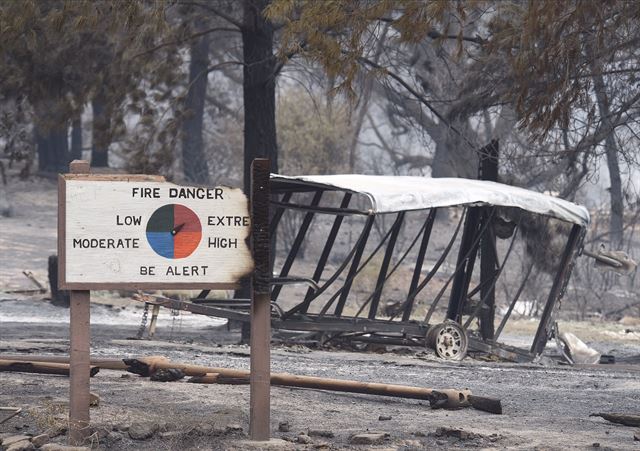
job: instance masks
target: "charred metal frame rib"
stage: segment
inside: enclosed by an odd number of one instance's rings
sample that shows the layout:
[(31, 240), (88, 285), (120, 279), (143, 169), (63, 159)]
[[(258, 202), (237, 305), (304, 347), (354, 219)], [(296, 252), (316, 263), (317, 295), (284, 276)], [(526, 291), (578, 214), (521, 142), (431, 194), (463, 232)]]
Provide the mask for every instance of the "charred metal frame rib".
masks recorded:
[(534, 265), (534, 261), (532, 258), (532, 261), (513, 299), (511, 302), (507, 311), (502, 319), (500, 324), (494, 336), (493, 340), (497, 341), (501, 333), (512, 313), (512, 312), (524, 289), (531, 273)]
[[(432, 303), (424, 319), (424, 323), (428, 323), (445, 291), (451, 282), (458, 274), (466, 262), (471, 253), (477, 250), (480, 239), (489, 222), (485, 222), (481, 227), (479, 232), (476, 235), (470, 250), (457, 265), (454, 272), (441, 289)], [(454, 239), (457, 234), (460, 226), (460, 222), (454, 235)], [(422, 289), (426, 283), (426, 279), (419, 288)], [(466, 210), (470, 211), (471, 207)], [(450, 251), (447, 248), (447, 253)]]
[[(506, 265), (512, 250), (516, 241), (517, 233), (518, 229), (516, 228), (501, 266), (494, 272), (493, 277), (487, 280), (491, 285), (487, 287), (486, 291), (481, 289), (481, 291), (485, 291), (485, 295), (481, 295), (480, 302), (466, 321), (463, 326), (465, 329), (468, 328), (473, 319), (482, 311), (483, 306), (488, 305), (487, 302), (489, 296), (494, 296), (493, 300), (495, 300), (495, 285), (503, 270)], [(493, 340), (493, 327), (492, 329), (492, 336), (489, 338), (482, 336), (483, 340)], [(494, 245), (492, 252), (497, 254), (497, 250)], [(497, 261), (497, 255), (494, 255), (494, 261)], [(487, 232), (492, 228), (488, 227)], [(482, 284), (480, 286), (482, 289)]]
[(359, 332), (366, 333), (382, 332), (415, 335), (416, 336), (424, 336), (428, 330), (428, 326), (418, 323), (414, 323), (388, 322), (384, 320), (363, 318), (347, 317), (321, 317), (317, 315), (308, 314), (301, 318), (297, 316), (284, 321), (273, 317), (272, 321), (273, 327), (291, 330), (327, 332), (351, 332), (355, 333)]
[(367, 243), (370, 232), (375, 220), (375, 215), (371, 215), (367, 220), (362, 233), (363, 238), (353, 258), (350, 269), (348, 273), (347, 278), (343, 287), (337, 304), (335, 310), (335, 315), (339, 317), (342, 313), (353, 282), (353, 280), (358, 269), (358, 266)]
[(415, 296), (410, 296), (415, 292), (418, 285), (426, 253), (437, 211), (437, 209), (433, 207), (430, 211), (425, 223), (423, 235), (417, 258), (411, 283), (403, 311), (402, 321), (408, 321), (414, 304)]
[(575, 223), (572, 228), (564, 251), (561, 259), (558, 271), (555, 278), (542, 314), (539, 324), (530, 352), (536, 356), (542, 353), (551, 334), (550, 327), (555, 307), (559, 299), (562, 297), (564, 289), (570, 275), (575, 259), (572, 261), (572, 257), (574, 252), (581, 242), (583, 237), (583, 228)]
[(400, 230), (402, 226), (405, 215), (405, 211), (401, 211), (397, 215), (396, 219), (392, 227), (392, 231), (385, 253), (381, 267), (379, 272), (375, 290), (372, 299), (368, 316), (369, 319), (375, 319), (388, 269), (395, 247)]
[(464, 229), (458, 256), (455, 275), (453, 283), (446, 317), (451, 320), (459, 322), (465, 302), (475, 262), (479, 242), (478, 237), (479, 232), (478, 227), (481, 223), (481, 207), (470, 207)]
[[(335, 292), (322, 308), (319, 314), (320, 317), (324, 316), (333, 303), (343, 291), (347, 282), (352, 283), (355, 279), (355, 278), (368, 264), (375, 256), (383, 246), (393, 231), (391, 227), (382, 238), (376, 247), (356, 270), (352, 275), (346, 278), (342, 287)], [(357, 316), (361, 313), (363, 308), (368, 304), (373, 294), (373, 292), (358, 312)], [(364, 234), (361, 234), (361, 238), (363, 238)]]
[[(281, 202), (278, 202), (278, 205), (270, 222), (270, 228), (269, 233), (273, 241), (276, 236), (277, 227), (286, 209), (285, 205), (289, 202), (294, 192), (286, 192), (283, 196)], [(270, 202), (272, 205), (276, 202), (272, 201)]]
[[(362, 233), (340, 266), (322, 286), (313, 295), (311, 301), (313, 301), (321, 295), (333, 284), (348, 265), (358, 250), (365, 237)], [(297, 313), (300, 309), (303, 303), (299, 303), (293, 307), (283, 315), (283, 319), (286, 319)]]
[[(312, 279), (317, 282), (319, 281), (324, 270), (325, 266), (334, 244), (344, 218), (344, 215), (337, 215), (335, 219), (319, 260), (313, 275)], [(306, 313), (313, 298), (314, 290), (309, 288), (299, 310), (300, 313)], [(348, 192), (344, 194), (344, 195), (340, 205), (340, 209), (346, 209), (351, 201), (352, 194)]]
[[(388, 271), (384, 279), (384, 284), (391, 277), (406, 258), (417, 242), (419, 238), (422, 234), (427, 224), (425, 223), (418, 231), (405, 251), (401, 257), (397, 260), (392, 269)], [(364, 302), (361, 306), (358, 311), (355, 315), (355, 317), (359, 317), (363, 310), (368, 306), (372, 299), (375, 292), (372, 292), (369, 296)], [(358, 271), (362, 270), (365, 265), (370, 261), (373, 256), (374, 252), (365, 262)], [(395, 315), (386, 321), (391, 321), (398, 315)], [(392, 229), (389, 230), (388, 234), (391, 234)]]
[[(540, 251), (540, 247), (537, 247), (534, 254), (531, 258), (531, 263), (522, 281), (507, 310), (507, 311), (502, 319), (493, 339), (494, 342), (496, 342), (505, 326), (512, 313), (514, 308), (526, 286), (531, 273), (535, 264), (536, 259)], [(547, 217), (545, 223), (544, 228), (547, 228), (549, 225), (550, 217)], [(522, 221), (522, 216), (518, 221), (517, 226), (520, 227), (520, 221)]]
[(336, 215), (340, 216), (363, 215), (367, 216), (372, 214), (372, 211), (364, 211), (355, 209), (328, 207), (322, 207), (281, 202), (272, 200), (271, 205), (281, 208), (311, 212)]
[[(314, 211), (310, 211), (305, 214), (303, 221), (298, 232), (281, 270), (279, 277), (283, 278), (287, 276), (294, 262), (296, 256), (303, 241), (314, 216)], [(310, 205), (316, 208), (320, 201), (324, 191), (318, 189), (315, 193)], [(282, 285), (276, 285), (272, 291), (272, 300), (276, 301), (282, 288)]]

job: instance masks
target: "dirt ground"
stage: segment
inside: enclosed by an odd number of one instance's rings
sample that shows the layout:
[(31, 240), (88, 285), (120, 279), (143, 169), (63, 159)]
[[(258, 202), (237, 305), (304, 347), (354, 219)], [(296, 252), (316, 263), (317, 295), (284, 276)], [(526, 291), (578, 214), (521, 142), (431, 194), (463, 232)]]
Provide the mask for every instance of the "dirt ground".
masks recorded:
[[(294, 441), (295, 449), (355, 449), (359, 448), (402, 449), (455, 449), (459, 448), (506, 449), (582, 449), (596, 446), (613, 449), (638, 449), (639, 443), (633, 439), (634, 429), (610, 423), (588, 414), (598, 412), (638, 413), (640, 394), (640, 365), (603, 365), (589, 368), (512, 364), (466, 359), (460, 363), (437, 361), (430, 352), (393, 350), (385, 354), (339, 351), (313, 350), (297, 346), (273, 348), (272, 371), (440, 388), (470, 388), (475, 394), (501, 398), (505, 414), (495, 415), (471, 409), (431, 410), (427, 402), (372, 396), (272, 387), (272, 436)], [(248, 434), (249, 391), (247, 386), (189, 384), (183, 381), (163, 383), (117, 371), (101, 370), (92, 380), (91, 390), (100, 396), (100, 406), (91, 409), (95, 448), (116, 450), (237, 449)], [(107, 324), (127, 310), (96, 304), (92, 306), (92, 355), (119, 358), (162, 354), (177, 362), (248, 369), (249, 348), (238, 344), (239, 334), (214, 321), (210, 326), (190, 314), (175, 321), (167, 311), (161, 313), (158, 332), (154, 340), (131, 340), (139, 327), (123, 315), (121, 325)], [(23, 414), (0, 425), (0, 433), (26, 433), (35, 435), (65, 422), (68, 391), (68, 377), (0, 372), (0, 405), (23, 407)], [(52, 312), (61, 310), (42, 300), (0, 301), (1, 322), (0, 353), (65, 355), (68, 351), (68, 327), (63, 313), (55, 317)], [(378, 430), (390, 434), (381, 446), (351, 446), (352, 435)], [(160, 431), (147, 441), (131, 440), (126, 428), (137, 422), (157, 424)], [(436, 432), (441, 428), (461, 429), (472, 434), (461, 438)], [(309, 444), (297, 443), (299, 433), (311, 434)], [(610, 342), (590, 342), (602, 349), (612, 350)], [(289, 422), (290, 432), (278, 432), (280, 422)], [(640, 348), (629, 341), (624, 349), (627, 353)], [(30, 311), (30, 322), (6, 320), (26, 317)], [(53, 440), (64, 442), (66, 437), (62, 435)], [(380, 422), (380, 416), (392, 418)]]
[[(494, 415), (472, 409), (450, 410), (431, 410), (427, 402), (362, 395), (273, 387), (271, 423), (274, 438), (284, 439), (291, 449), (586, 449), (640, 449), (640, 441), (634, 441), (634, 429), (588, 415), (598, 412), (640, 413), (640, 365), (632, 363), (640, 353), (640, 325), (612, 323), (561, 323), (562, 330), (571, 331), (602, 353), (615, 355), (623, 364), (577, 368), (558, 364), (545, 365), (499, 363), (468, 358), (461, 362), (438, 361), (429, 350), (390, 347), (385, 354), (275, 346), (272, 355), (272, 371), (437, 388), (468, 388), (478, 395), (501, 398), (505, 414)], [(248, 436), (249, 386), (189, 384), (184, 381), (162, 383), (119, 371), (101, 370), (92, 380), (91, 390), (100, 397), (100, 405), (91, 409), (94, 449), (120, 450), (242, 449)], [(15, 182), (10, 188), (16, 216), (0, 219), (0, 354), (64, 355), (68, 353), (68, 310), (50, 305), (43, 295), (26, 296), (11, 291), (33, 287), (21, 272), (28, 269), (42, 282), (46, 281), (46, 258), (55, 252), (55, 184), (51, 181)], [(224, 321), (187, 314), (176, 316), (163, 309), (154, 340), (132, 340), (140, 325), (141, 308), (112, 293), (94, 293), (92, 307), (92, 355), (117, 358), (162, 355), (178, 362), (238, 368), (249, 368), (249, 348), (240, 344), (238, 331), (228, 331)], [(0, 406), (20, 406), (24, 412), (0, 425), (0, 434), (36, 434), (65, 428), (69, 382), (67, 377), (0, 372)], [(510, 344), (522, 344), (534, 332), (534, 321), (516, 321), (506, 329), (504, 337)], [(389, 434), (379, 445), (352, 445), (352, 435), (377, 431)], [(130, 431), (141, 425), (155, 431), (149, 440), (132, 440)], [(51, 440), (63, 444), (67, 439), (64, 432)], [(289, 432), (278, 431), (283, 422), (289, 423)], [(549, 344), (548, 352), (555, 353), (555, 345)]]

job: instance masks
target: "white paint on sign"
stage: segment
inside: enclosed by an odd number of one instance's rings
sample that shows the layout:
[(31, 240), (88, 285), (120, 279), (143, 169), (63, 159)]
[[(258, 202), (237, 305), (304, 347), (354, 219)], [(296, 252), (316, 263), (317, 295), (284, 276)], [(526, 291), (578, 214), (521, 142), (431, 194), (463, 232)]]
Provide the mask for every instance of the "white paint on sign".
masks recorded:
[(134, 284), (138, 283), (161, 284), (233, 284), (253, 270), (253, 262), (247, 241), (250, 231), (250, 219), (247, 198), (241, 190), (224, 187), (207, 188), (181, 186), (159, 182), (114, 181), (66, 179), (65, 184), (65, 282), (71, 284)]

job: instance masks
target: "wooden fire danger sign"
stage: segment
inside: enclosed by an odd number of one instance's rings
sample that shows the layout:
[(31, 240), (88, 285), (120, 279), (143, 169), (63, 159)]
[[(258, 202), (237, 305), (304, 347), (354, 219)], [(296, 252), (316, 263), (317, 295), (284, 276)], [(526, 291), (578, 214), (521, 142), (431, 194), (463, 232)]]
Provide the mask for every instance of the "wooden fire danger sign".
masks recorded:
[(61, 213), (59, 223), (61, 236), (59, 253), (61, 257), (60, 287), (64, 289), (75, 290), (126, 288), (213, 288), (228, 289), (237, 287), (239, 280), (253, 271), (253, 262), (248, 242), (250, 231), (250, 218), (248, 201), (242, 190), (225, 187), (208, 188), (175, 185), (153, 176), (112, 176), (61, 174), (59, 190)]

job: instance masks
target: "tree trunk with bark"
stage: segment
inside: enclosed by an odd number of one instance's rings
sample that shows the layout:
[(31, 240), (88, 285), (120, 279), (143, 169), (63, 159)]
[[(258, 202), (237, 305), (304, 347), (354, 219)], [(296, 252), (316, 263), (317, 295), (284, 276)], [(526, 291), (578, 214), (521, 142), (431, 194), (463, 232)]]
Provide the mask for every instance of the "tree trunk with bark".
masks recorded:
[(189, 87), (185, 103), (187, 118), (182, 125), (182, 152), (184, 176), (187, 182), (199, 184), (208, 184), (210, 181), (208, 164), (204, 150), (203, 135), (203, 128), (204, 108), (207, 88), (210, 38), (207, 34), (192, 42), (190, 50), (191, 59), (189, 67)]
[(275, 93), (276, 59), (273, 53), (273, 25), (263, 17), (262, 12), (271, 0), (244, 0), (243, 5), (244, 9), (242, 33), (244, 66), (243, 73), (244, 123), (244, 184), (245, 192), (249, 192), (251, 161), (256, 158), (270, 158), (271, 172), (278, 172), (278, 163), (275, 113)]
[(67, 126), (59, 126), (49, 129), (45, 129), (39, 128), (36, 132), (36, 143), (38, 158), (38, 168), (41, 173), (60, 173), (67, 172), (70, 156), (68, 143), (67, 130)]
[[(610, 116), (610, 106), (602, 71), (602, 66), (596, 60), (592, 60), (591, 65), (593, 74), (592, 78), (600, 119), (604, 123), (605, 127), (608, 131), (604, 143), (610, 182), (610, 228), (609, 232), (611, 249), (619, 250), (622, 249), (624, 228), (623, 223), (624, 211), (622, 183), (618, 158), (619, 152), (619, 148), (616, 140), (615, 131)], [(594, 53), (590, 43), (586, 42), (587, 53), (593, 58)]]
[(71, 154), (70, 156), (71, 160), (77, 160), (82, 159), (82, 121), (79, 115), (77, 118), (72, 121), (71, 142)]
[(91, 167), (108, 167), (109, 163), (108, 150), (110, 142), (109, 134), (110, 126), (110, 115), (106, 105), (106, 100), (103, 92), (98, 92), (92, 101), (93, 120), (92, 129), (92, 144)]

